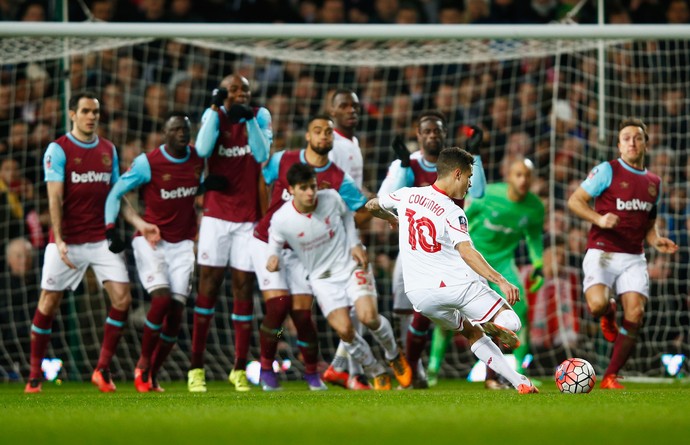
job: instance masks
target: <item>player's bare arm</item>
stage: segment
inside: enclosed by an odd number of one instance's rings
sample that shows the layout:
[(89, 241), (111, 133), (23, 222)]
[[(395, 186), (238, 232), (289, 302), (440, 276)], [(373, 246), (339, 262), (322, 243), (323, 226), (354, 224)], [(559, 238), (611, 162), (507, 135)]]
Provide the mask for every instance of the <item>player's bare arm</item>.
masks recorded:
[(354, 213), (354, 216), (356, 227), (360, 228), (370, 220), (372, 219), (373, 215), (363, 206)]
[(397, 217), (392, 213), (384, 209), (380, 206), (378, 198), (374, 198), (369, 200), (365, 206), (366, 210), (371, 214), (371, 216), (386, 220), (393, 225), (397, 225)]
[(357, 245), (351, 249), (351, 254), (354, 260), (365, 270), (368, 266), (368, 256), (365, 249), (362, 245)]
[(592, 208), (589, 204), (592, 198), (582, 187), (579, 187), (571, 196), (568, 201), (568, 208), (579, 217), (594, 224), (603, 229), (610, 229), (616, 227), (619, 222), (619, 217), (612, 213), (608, 213), (601, 215), (592, 209)]
[(672, 254), (678, 251), (678, 246), (675, 242), (668, 238), (659, 235), (657, 227), (655, 223), (651, 223), (649, 228), (646, 234), (646, 239), (647, 243), (661, 253)]
[(64, 197), (64, 183), (57, 181), (47, 181), (47, 187), (49, 203), (49, 210), (50, 218), (56, 245), (62, 260), (66, 265), (72, 269), (76, 269), (76, 266), (68, 259), (68, 247), (62, 237), (63, 195)]
[(146, 222), (133, 207), (126, 197), (123, 197), (124, 205), (121, 210), (122, 214), (126, 221), (132, 225), (135, 229), (141, 233), (155, 251), (156, 246), (161, 239), (160, 231), (157, 225)]
[(267, 261), (266, 268), (269, 272), (277, 272), (280, 268), (280, 264), (279, 257), (276, 255), (270, 255)]
[(508, 302), (512, 305), (521, 300), (518, 288), (509, 282), (500, 274), (488, 264), (484, 258), (472, 245), (468, 240), (457, 244), (455, 248), (460, 254), (462, 258), (470, 268), (489, 281), (497, 284)]

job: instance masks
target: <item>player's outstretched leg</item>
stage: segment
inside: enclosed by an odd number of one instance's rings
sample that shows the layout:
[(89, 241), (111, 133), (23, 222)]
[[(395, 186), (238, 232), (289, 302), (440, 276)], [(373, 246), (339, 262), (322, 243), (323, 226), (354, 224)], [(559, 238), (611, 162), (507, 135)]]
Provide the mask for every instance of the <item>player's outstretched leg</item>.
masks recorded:
[(275, 359), (278, 341), (282, 332), (282, 326), (289, 312), (292, 305), (292, 299), (290, 295), (281, 295), (265, 300), (266, 312), (260, 328), (260, 348), (261, 382), (264, 391), (277, 390), (280, 386), (277, 376), (273, 370), (273, 362)]
[(348, 363), (349, 355), (346, 350), (342, 340), (339, 343), (331, 363), (321, 376), (324, 382), (347, 388), (348, 382), (350, 375), (347, 370), (348, 368)]
[(418, 371), (421, 366), (421, 355), (426, 345), (431, 321), (425, 316), (418, 312), (415, 312), (406, 334), (406, 356), (413, 372), (413, 387), (423, 388), (428, 386)]
[(621, 377), (617, 374), (624, 365), (629, 357), (636, 344), (638, 334), (642, 323), (636, 323), (623, 318), (622, 325), (620, 331), (615, 341), (611, 360), (608, 366), (600, 384), (600, 388), (605, 389), (624, 389), (624, 386), (618, 381)]
[(151, 392), (165, 392), (158, 382), (157, 374), (176, 343), (181, 328), (184, 305), (181, 301), (173, 300), (167, 316), (166, 316), (159, 340), (151, 360), (151, 371), (150, 375), (151, 381)]
[[(24, 393), (39, 393), (43, 390), (41, 382), (43, 377), (41, 366), (48, 345), (52, 331), (53, 314), (45, 315), (37, 308), (35, 312), (31, 328), (31, 343), (30, 370), (29, 379), (25, 387)], [(55, 305), (59, 304), (60, 295), (53, 293), (57, 299)], [(47, 298), (44, 290), (41, 295), (41, 300)]]
[(605, 340), (612, 343), (616, 341), (619, 333), (619, 329), (616, 322), (617, 306), (615, 299), (611, 298), (609, 301), (609, 306), (607, 310), (600, 318), (600, 324), (603, 336), (604, 336)]
[(235, 344), (235, 362), (232, 370), (229, 375), (229, 382), (235, 386), (236, 391), (241, 392), (250, 391), (251, 388), (246, 376), (246, 369), (249, 346), (252, 333), (253, 310), (254, 306), (253, 301), (253, 295), (254, 275), (253, 273), (232, 269), (233, 311), (231, 316), (233, 325)]
[(305, 368), (304, 380), (307, 382), (309, 389), (313, 391), (322, 390), (327, 390), (327, 386), (324, 384), (318, 371), (318, 358), (319, 354), (318, 341), (318, 337), (312, 315), (312, 309), (292, 309), (290, 315), (297, 331), (298, 339), (297, 343), (302, 356)]

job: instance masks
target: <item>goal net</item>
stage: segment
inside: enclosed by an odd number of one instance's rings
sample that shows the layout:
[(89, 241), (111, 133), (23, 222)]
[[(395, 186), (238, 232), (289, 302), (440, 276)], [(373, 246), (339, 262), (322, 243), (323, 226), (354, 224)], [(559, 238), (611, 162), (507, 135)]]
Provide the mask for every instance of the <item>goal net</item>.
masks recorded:
[[(0, 286), (0, 379), (15, 380), (28, 375), (30, 323), (38, 300), (40, 269), (49, 220), (41, 157), (49, 142), (65, 131), (65, 99), (68, 92), (88, 88), (99, 93), (102, 108), (100, 134), (117, 144), (123, 171), (137, 155), (160, 145), (162, 119), (168, 111), (179, 109), (188, 112), (197, 126), (212, 90), (226, 74), (237, 73), (249, 79), (255, 104), (267, 107), (273, 116), (274, 150), (303, 148), (306, 119), (327, 107), (328, 94), (341, 86), (357, 91), (363, 107), (357, 133), (365, 160), (365, 187), (377, 191), (394, 156), (390, 144), (398, 133), (407, 139), (410, 150), (416, 149), (415, 116), (422, 109), (437, 108), (449, 118), (449, 144), (462, 144), (462, 125), (480, 124), (487, 134), (481, 151), (488, 183), (500, 182), (507, 160), (520, 154), (533, 159), (536, 169), (531, 190), (545, 202), (547, 214), (544, 230), (546, 285), (535, 295), (530, 295), (531, 374), (550, 375), (557, 364), (572, 355), (588, 359), (600, 373), (607, 366), (612, 346), (604, 340), (583, 299), (581, 265), (588, 227), (567, 210), (566, 199), (596, 163), (616, 157), (617, 124), (625, 116), (640, 116), (648, 123), (650, 136), (648, 166), (664, 180), (659, 214), (659, 230), (681, 245), (679, 254), (670, 257), (648, 252), (651, 293), (638, 346), (624, 370), (627, 375), (662, 376), (668, 372), (662, 363), (662, 354), (688, 354), (688, 243), (687, 230), (689, 161), (687, 149), (690, 79), (690, 41), (668, 35), (640, 40), (631, 33), (593, 38), (591, 31), (558, 25), (541, 27), (541, 36), (521, 37), (521, 32), (493, 27), (452, 28), (456, 37), (428, 35), (411, 26), (411, 34), (389, 27), (377, 36), (362, 35), (364, 28), (333, 29), (332, 35), (315, 26), (316, 35), (290, 34), (295, 28), (270, 26), (270, 37), (227, 36), (230, 29), (186, 25), (170, 27), (167, 35), (152, 36), (151, 27), (133, 27), (117, 33), (107, 24), (99, 24), (100, 34), (61, 36), (34, 30), (0, 38), (0, 176), (1, 281)], [(90, 273), (76, 292), (66, 295), (55, 323), (49, 356), (63, 359), (65, 378), (87, 379), (98, 356), (108, 300)], [(375, 267), (381, 312), (392, 320), (391, 276), (398, 250), (396, 236), (385, 224), (375, 220), (364, 234)], [(209, 379), (225, 379), (233, 361), (232, 299), (227, 279), (209, 337), (206, 372)], [(112, 368), (116, 378), (130, 378), (137, 358), (144, 319), (150, 299), (137, 281), (132, 254), (127, 252), (135, 302)], [(191, 318), (195, 289), (187, 305), (187, 322), (162, 377), (181, 380), (186, 375), (191, 339)], [(464, 341), (456, 337), (442, 368), (442, 377), (466, 377), (475, 360)], [(318, 319), (323, 359), (331, 360), (337, 340), (320, 313)], [(301, 368), (289, 325), (279, 354), (294, 363), (288, 374), (297, 377)], [(259, 359), (258, 325), (264, 309), (257, 291), (250, 358)], [(530, 274), (524, 247), (515, 252), (525, 280)]]

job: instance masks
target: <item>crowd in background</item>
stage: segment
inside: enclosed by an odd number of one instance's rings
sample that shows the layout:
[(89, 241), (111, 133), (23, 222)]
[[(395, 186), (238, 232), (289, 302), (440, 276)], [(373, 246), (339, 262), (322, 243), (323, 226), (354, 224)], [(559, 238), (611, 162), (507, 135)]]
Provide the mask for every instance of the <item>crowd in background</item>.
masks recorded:
[[(659, 224), (682, 248), (675, 259), (649, 258), (653, 293), (672, 297), (655, 301), (660, 316), (653, 313), (649, 322), (679, 326), (663, 332), (664, 340), (683, 341), (682, 327), (687, 321), (688, 213), (689, 209), (690, 161), (687, 151), (690, 79), (689, 41), (628, 43), (609, 50), (607, 68), (607, 133), (603, 143), (598, 132), (599, 102), (595, 51), (561, 58), (557, 67), (553, 56), (469, 64), (407, 65), (392, 68), (340, 67), (283, 62), (209, 50), (172, 40), (158, 40), (143, 44), (71, 57), (68, 77), (63, 74), (61, 62), (56, 60), (0, 66), (0, 265), (4, 278), (0, 289), (21, 289), (2, 301), (0, 326), (9, 318), (30, 320), (27, 302), (34, 301), (41, 253), (46, 244), (49, 223), (41, 163), (47, 144), (65, 131), (61, 83), (66, 78), (72, 90), (94, 89), (102, 100), (100, 134), (116, 143), (123, 172), (137, 155), (160, 145), (163, 120), (169, 111), (180, 109), (188, 113), (198, 128), (199, 119), (221, 77), (233, 72), (249, 79), (255, 104), (267, 107), (273, 116), (274, 150), (303, 148), (305, 125), (310, 116), (326, 110), (329, 96), (340, 85), (357, 91), (362, 105), (362, 121), (357, 134), (365, 156), (365, 188), (376, 192), (394, 155), (389, 146), (396, 135), (404, 135), (410, 150), (416, 149), (414, 119), (419, 110), (435, 108), (448, 117), (450, 142), (461, 145), (463, 125), (477, 124), (484, 128), (485, 138), (481, 153), (489, 182), (502, 181), (504, 166), (517, 155), (534, 159), (537, 168), (532, 190), (548, 204), (544, 238), (566, 247), (554, 260), (574, 287), (567, 291), (579, 300), (579, 270), (588, 228), (566, 211), (565, 200), (597, 162), (614, 157), (617, 120), (626, 115), (640, 116), (649, 126), (649, 168), (662, 177), (664, 194), (659, 210)], [(545, 23), (565, 18), (578, 2), (574, 0), (475, 0), (457, 1), (358, 0), (286, 1), (87, 0), (89, 15), (78, 2), (70, 2), (70, 19), (77, 21), (91, 16), (104, 21), (168, 22), (394, 23)], [(608, 23), (689, 23), (688, 1), (633, 0), (606, 3)], [(376, 261), (379, 290), (384, 295), (390, 294), (389, 280), (397, 252), (394, 236), (386, 225), (375, 220), (366, 235), (371, 254)], [(53, 20), (50, 2), (0, 0), (1, 20)], [(572, 19), (581, 23), (595, 22), (595, 3), (589, 1)]]

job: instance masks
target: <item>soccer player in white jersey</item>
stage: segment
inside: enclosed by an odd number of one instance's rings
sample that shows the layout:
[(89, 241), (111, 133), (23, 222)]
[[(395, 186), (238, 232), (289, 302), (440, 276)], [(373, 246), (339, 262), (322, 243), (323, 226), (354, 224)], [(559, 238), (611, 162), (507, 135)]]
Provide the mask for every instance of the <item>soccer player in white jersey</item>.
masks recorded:
[[(452, 199), (463, 199), (471, 183), (473, 156), (458, 147), (442, 149), (437, 161), (437, 179), (431, 186), (402, 189), (368, 202), (366, 207), (373, 215), (399, 225), (399, 241), (405, 291), (414, 308), (445, 329), (458, 331), (468, 338), (473, 353), (488, 366), (506, 378), (521, 394), (538, 393), (528, 378), (517, 373), (504, 357), (500, 350), (485, 333), (497, 338), (508, 347), (514, 348), (519, 342), (515, 333), (521, 326), (520, 320), (508, 303), (513, 304), (520, 299), (519, 290), (491, 267), (473, 246), (468, 230), (468, 222), (465, 213)], [(481, 277), (498, 285), (508, 302), (482, 281)]]
[[(355, 131), (358, 124), (361, 107), (358, 96), (354, 91), (347, 89), (337, 89), (331, 97), (330, 114), (335, 124), (333, 148), (329, 153), (329, 159), (352, 177), (357, 188), (364, 193), (367, 193), (363, 186), (363, 157)], [(371, 388), (360, 364), (348, 354), (344, 344), (340, 341), (332, 363), (323, 374), (324, 381), (342, 386), (349, 389), (364, 390)], [(369, 289), (375, 289), (373, 274), (370, 265), (367, 270), (359, 268), (360, 280), (360, 291), (364, 293), (369, 292), (371, 297), (376, 297)], [(352, 313), (352, 320), (357, 331), (362, 335), (362, 329), (359, 324), (357, 317)]]
[(317, 183), (315, 171), (306, 164), (298, 163), (291, 166), (287, 173), (288, 189), (293, 199), (287, 202), (273, 215), (269, 231), (269, 257), (265, 268), (271, 272), (279, 271), (282, 252), (286, 243), (293, 249), (308, 274), (312, 290), (322, 311), (332, 328), (336, 331), (348, 353), (361, 364), (364, 370), (373, 380), (377, 389), (390, 389), (390, 379), (383, 365), (375, 359), (369, 346), (360, 334), (355, 331), (350, 318), (350, 306), (354, 306), (359, 320), (370, 329), (372, 335), (382, 348), (398, 380), (403, 387), (411, 385), (412, 373), (396, 343), (390, 322), (377, 311), (373, 288), (362, 290), (358, 264), (366, 268), (368, 261), (367, 254), (358, 237), (353, 216), (337, 191), (325, 189), (317, 192)]

